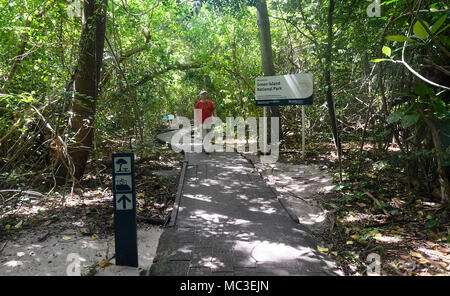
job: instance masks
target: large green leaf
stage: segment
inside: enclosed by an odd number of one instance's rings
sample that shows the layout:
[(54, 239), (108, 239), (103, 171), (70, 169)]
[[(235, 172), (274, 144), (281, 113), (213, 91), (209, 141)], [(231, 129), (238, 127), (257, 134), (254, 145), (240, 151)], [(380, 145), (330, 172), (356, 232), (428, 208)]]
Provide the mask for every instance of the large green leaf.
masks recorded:
[(433, 24), (431, 30), (429, 31), (434, 34), (444, 23), (447, 18), (447, 14), (445, 14), (440, 18)]
[(405, 36), (399, 35), (392, 35), (384, 37), (388, 40), (393, 41), (403, 42), (405, 41), (414, 42), (415, 40), (411, 38)]
[(390, 57), (391, 55), (391, 48), (387, 47), (388, 46), (383, 46), (382, 51), (386, 56)]
[(402, 126), (403, 128), (407, 128), (415, 124), (419, 121), (420, 117), (420, 115), (418, 114), (408, 114), (410, 115), (405, 115), (402, 120)]
[(444, 31), (448, 28), (450, 27), (450, 24), (447, 25), (436, 33), (435, 35), (437, 36), (438, 35)]
[(390, 59), (380, 58), (378, 59), (373, 59), (369, 61), (375, 63), (376, 63), (384, 61), (390, 61)]
[(427, 86), (423, 83), (419, 83), (415, 88), (414, 90), (415, 94), (419, 95), (420, 96), (432, 95), (433, 94), (433, 90)]
[[(426, 30), (419, 21), (416, 21), (416, 22), (413, 27), (413, 33), (420, 38), (424, 40), (427, 39), (428, 35), (427, 31)], [(429, 27), (428, 23), (424, 21), (421, 21), (428, 27)]]
[(396, 111), (392, 113), (387, 117), (387, 122), (390, 124), (396, 122), (401, 118), (403, 117), (403, 112), (401, 111)]

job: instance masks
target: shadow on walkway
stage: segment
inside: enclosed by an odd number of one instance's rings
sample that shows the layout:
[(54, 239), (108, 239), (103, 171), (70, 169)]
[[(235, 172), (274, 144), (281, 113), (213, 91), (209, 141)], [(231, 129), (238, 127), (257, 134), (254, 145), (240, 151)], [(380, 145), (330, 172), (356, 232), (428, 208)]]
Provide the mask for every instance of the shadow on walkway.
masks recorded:
[(313, 239), (306, 229), (291, 220), (260, 176), (253, 168), (249, 161), (237, 153), (186, 153), (188, 164), (175, 227), (165, 229), (160, 238), (156, 257), (150, 271), (150, 275), (172, 275), (176, 276), (193, 275), (257, 276), (264, 275), (292, 276), (297, 275), (339, 275), (332, 263), (327, 261), (317, 250)]

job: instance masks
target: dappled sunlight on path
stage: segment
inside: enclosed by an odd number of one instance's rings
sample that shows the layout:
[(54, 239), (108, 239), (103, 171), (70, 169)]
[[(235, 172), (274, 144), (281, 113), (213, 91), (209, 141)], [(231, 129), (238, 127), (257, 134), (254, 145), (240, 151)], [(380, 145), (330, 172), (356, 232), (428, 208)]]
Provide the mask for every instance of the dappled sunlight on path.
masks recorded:
[(317, 250), (315, 243), (306, 229), (292, 221), (259, 174), (255, 172), (250, 162), (237, 153), (187, 153), (188, 164), (175, 227), (166, 229), (161, 237), (158, 248), (157, 257), (151, 269), (150, 275), (332, 275), (338, 273), (331, 262), (326, 262)]

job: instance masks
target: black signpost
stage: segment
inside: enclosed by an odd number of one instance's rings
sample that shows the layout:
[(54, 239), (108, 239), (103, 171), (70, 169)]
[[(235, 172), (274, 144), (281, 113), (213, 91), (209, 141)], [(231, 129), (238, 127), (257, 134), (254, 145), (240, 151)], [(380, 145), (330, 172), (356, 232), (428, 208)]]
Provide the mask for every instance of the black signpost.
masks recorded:
[(135, 175), (134, 160), (134, 153), (119, 153), (112, 155), (113, 181), (114, 209), (115, 243), (115, 255), (116, 265), (120, 265), (138, 267), (137, 236), (136, 207)]

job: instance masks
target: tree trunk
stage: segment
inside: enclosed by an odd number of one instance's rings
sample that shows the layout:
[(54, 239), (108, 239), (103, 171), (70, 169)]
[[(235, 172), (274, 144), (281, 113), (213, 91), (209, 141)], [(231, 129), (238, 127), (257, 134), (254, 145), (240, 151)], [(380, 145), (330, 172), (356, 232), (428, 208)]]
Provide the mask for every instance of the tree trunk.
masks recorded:
[[(266, 0), (260, 0), (256, 2), (255, 6), (257, 10), (257, 14), (259, 34), (261, 57), (263, 76), (275, 76), (275, 70), (273, 62), (272, 46), (269, 17)], [(270, 110), (269, 117), (276, 117), (280, 118), (280, 111), (279, 106), (273, 106), (269, 108)], [(280, 141), (281, 139), (281, 123), (279, 129)], [(270, 119), (268, 125), (268, 130), (270, 130)]]
[(435, 154), (437, 161), (438, 168), (437, 168), (441, 190), (441, 203), (444, 205), (448, 204), (450, 200), (449, 198), (450, 194), (450, 185), (449, 172), (450, 170), (448, 166), (443, 166), (445, 160), (444, 156), (444, 152), (447, 147), (444, 146), (441, 139), (441, 134), (439, 122), (437, 120), (433, 119), (432, 115), (427, 115), (425, 111), (421, 107), (417, 106), (415, 107), (419, 112), (426, 125), (430, 128), (433, 142), (435, 149)]
[[(93, 141), (94, 123), (98, 93), (98, 87), (100, 79), (100, 72), (104, 47), (106, 20), (107, 0), (84, 0), (83, 9), (82, 30), (80, 40), (80, 49), (76, 77), (74, 81), (74, 95), (69, 107), (69, 111), (71, 115), (69, 122), (69, 128), (71, 133), (74, 137), (74, 143), (69, 146), (69, 154), (72, 160), (73, 166), (73, 175), (76, 179), (80, 179), (83, 175)], [(56, 176), (65, 179), (67, 178), (67, 167), (60, 165)]]
[(328, 26), (327, 47), (325, 57), (326, 55), (326, 61), (324, 73), (325, 81), (327, 88), (326, 97), (330, 118), (331, 127), (335, 144), (337, 151), (339, 162), (339, 167), (340, 179), (342, 182), (341, 152), (341, 144), (336, 122), (335, 109), (334, 103), (332, 95), (331, 77), (332, 57), (332, 51), (334, 35), (333, 34), (333, 19), (334, 7), (335, 5), (334, 0), (330, 0), (327, 20)]

